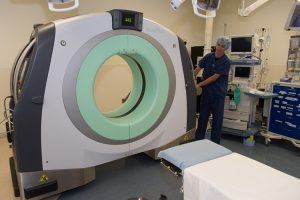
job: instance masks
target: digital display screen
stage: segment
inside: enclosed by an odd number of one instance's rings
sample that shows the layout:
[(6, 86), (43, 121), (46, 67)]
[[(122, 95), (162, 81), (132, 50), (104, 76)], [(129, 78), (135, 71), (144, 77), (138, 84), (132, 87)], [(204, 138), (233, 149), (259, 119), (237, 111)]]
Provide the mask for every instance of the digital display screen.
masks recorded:
[(249, 78), (250, 76), (250, 69), (251, 71), (250, 67), (236, 67), (235, 70), (235, 77), (245, 78)]
[(135, 14), (129, 13), (122, 13), (122, 26), (135, 26)]
[(234, 37), (232, 38), (231, 39), (231, 52), (242, 52), (251, 53), (252, 51), (252, 37)]

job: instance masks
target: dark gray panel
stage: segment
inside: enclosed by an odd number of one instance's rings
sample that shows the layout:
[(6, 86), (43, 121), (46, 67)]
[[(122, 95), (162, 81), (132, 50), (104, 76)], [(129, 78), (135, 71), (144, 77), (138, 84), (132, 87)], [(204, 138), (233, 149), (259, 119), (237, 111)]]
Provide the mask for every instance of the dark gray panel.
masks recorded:
[(194, 82), (193, 74), (193, 70), (192, 63), (190, 58), (186, 47), (183, 40), (182, 39), (178, 37), (181, 57), (183, 70), (184, 74), (186, 88), (187, 106), (187, 125), (186, 130), (187, 132), (195, 128), (196, 124), (196, 90)]
[(14, 81), (13, 83), (14, 77), (14, 76), (16, 69), (17, 63), (18, 63), (20, 58), (22, 54), (29, 45), (31, 43), (31, 39), (21, 50), (18, 54), (15, 60), (11, 70), (10, 81), (10, 94), (13, 95)]
[(14, 111), (14, 125), (15, 129), (14, 142), (14, 147), (17, 164), (17, 168), (19, 172), (41, 171), (42, 169), (41, 140), (41, 121), (43, 101), (46, 83), (51, 59), (55, 36), (55, 26), (52, 22), (43, 26), (39, 26), (36, 30), (36, 41), (29, 63), (27, 72), (20, 97)]
[[(143, 29), (143, 13), (130, 10), (126, 10), (114, 9), (115, 10), (108, 11), (112, 16), (112, 28), (113, 30), (122, 29), (129, 29), (138, 31), (142, 31)], [(124, 23), (125, 18), (129, 18), (131, 21), (128, 23)]]
[(166, 169), (157, 161), (144, 154), (138, 154), (129, 157), (100, 165), (96, 167), (96, 174), (97, 178), (95, 181), (84, 187), (80, 187), (66, 192), (60, 196), (59, 200), (128, 200), (132, 198), (138, 199), (138, 197), (143, 197), (149, 200), (159, 200), (161, 195), (162, 194), (166, 196), (168, 200), (183, 200), (183, 195), (180, 191), (182, 184), (182, 178), (175, 176)]

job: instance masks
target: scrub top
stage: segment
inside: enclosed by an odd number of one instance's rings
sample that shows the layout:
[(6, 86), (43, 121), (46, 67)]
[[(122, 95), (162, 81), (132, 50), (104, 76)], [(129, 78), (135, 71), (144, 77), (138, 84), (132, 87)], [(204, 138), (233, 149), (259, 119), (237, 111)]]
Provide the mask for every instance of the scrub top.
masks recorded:
[(225, 97), (227, 93), (228, 80), (228, 76), (230, 68), (230, 59), (224, 54), (222, 57), (218, 58), (215, 57), (215, 53), (209, 53), (202, 58), (198, 65), (200, 68), (204, 68), (203, 75), (203, 79), (205, 80), (215, 74), (220, 74), (221, 76), (214, 82), (208, 85), (203, 87), (202, 95), (209, 95), (217, 97), (225, 98)]

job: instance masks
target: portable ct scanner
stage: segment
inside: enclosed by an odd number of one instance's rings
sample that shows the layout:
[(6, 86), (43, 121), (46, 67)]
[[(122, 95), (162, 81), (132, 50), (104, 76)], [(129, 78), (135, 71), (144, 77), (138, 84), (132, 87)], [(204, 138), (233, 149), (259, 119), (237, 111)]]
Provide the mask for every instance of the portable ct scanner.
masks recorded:
[[(43, 25), (37, 26), (31, 36), (30, 41), (18, 55), (12, 70), (11, 79), (11, 92), (13, 99), (10, 103), (13, 124), (8, 128), (12, 132), (14, 157), (11, 161), (12, 169), (15, 162), (21, 197), (25, 199), (38, 199), (88, 183), (95, 178), (94, 166), (134, 154), (157, 148), (170, 142), (195, 128), (196, 104), (196, 94), (192, 71), (192, 65), (187, 50), (183, 41), (169, 30), (154, 22), (144, 18), (142, 13), (125, 10), (113, 10), (108, 12), (83, 16), (60, 20)], [(98, 71), (103, 63), (113, 55), (118, 55), (126, 61), (132, 71), (133, 79), (133, 88), (128, 99), (121, 108), (108, 113), (102, 113), (97, 107), (94, 97), (94, 82)]]

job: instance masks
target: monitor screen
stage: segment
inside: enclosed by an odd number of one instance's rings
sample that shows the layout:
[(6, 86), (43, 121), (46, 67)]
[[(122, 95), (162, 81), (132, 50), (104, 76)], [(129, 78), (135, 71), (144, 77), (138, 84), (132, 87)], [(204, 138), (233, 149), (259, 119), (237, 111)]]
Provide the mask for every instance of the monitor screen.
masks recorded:
[(135, 14), (133, 13), (122, 13), (122, 26), (134, 26), (135, 24)]
[(231, 52), (234, 53), (251, 53), (252, 51), (252, 36), (247, 36), (243, 37), (232, 37), (231, 40)]
[(251, 68), (249, 67), (235, 67), (235, 77), (242, 78), (249, 78), (250, 76), (250, 72)]
[(195, 46), (191, 47), (191, 57), (193, 65), (194, 66), (196, 66), (198, 64), (197, 61), (197, 57), (203, 57), (204, 50), (204, 46)]
[(296, 1), (293, 5), (289, 13), (289, 15), (285, 25), (285, 29), (289, 31), (290, 30), (292, 30), (299, 31), (300, 25), (300, 16), (299, 18), (300, 10), (300, 2), (298, 1)]

